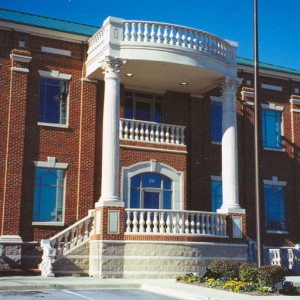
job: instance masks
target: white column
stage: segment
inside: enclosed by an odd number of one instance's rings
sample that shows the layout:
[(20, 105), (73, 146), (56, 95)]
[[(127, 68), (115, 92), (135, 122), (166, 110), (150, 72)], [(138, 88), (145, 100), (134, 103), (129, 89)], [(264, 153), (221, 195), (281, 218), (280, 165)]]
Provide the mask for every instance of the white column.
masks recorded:
[(104, 100), (103, 123), (103, 132), (102, 155), (102, 165), (101, 190), (100, 205), (111, 206), (118, 206), (122, 205), (119, 198), (119, 128), (120, 106), (120, 72), (123, 65), (124, 61), (118, 58), (109, 57), (105, 58), (102, 67), (104, 74), (105, 85)]
[(222, 87), (223, 91), (222, 96), (222, 168), (222, 180), (223, 202), (220, 212), (233, 213), (244, 213), (239, 204), (238, 179), (238, 155), (237, 132), (236, 107), (236, 90), (240, 83), (240, 80), (229, 77), (225, 77)]

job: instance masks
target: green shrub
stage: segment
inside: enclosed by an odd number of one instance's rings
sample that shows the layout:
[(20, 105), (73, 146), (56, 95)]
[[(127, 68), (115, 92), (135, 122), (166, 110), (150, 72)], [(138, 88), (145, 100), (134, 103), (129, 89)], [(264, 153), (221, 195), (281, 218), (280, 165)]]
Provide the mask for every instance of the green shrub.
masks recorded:
[(259, 270), (256, 264), (244, 263), (240, 265), (239, 270), (239, 277), (241, 281), (246, 282), (251, 282), (258, 283), (258, 276)]
[(269, 266), (262, 266), (258, 271), (258, 280), (260, 285), (267, 286), (272, 286), (276, 283), (284, 280), (286, 275), (287, 275), (287, 269), (284, 268), (284, 267), (273, 265)]
[(240, 262), (226, 261), (212, 261), (210, 265), (209, 266), (209, 270), (210, 270), (212, 274), (211, 274), (213, 278), (218, 278), (225, 277), (231, 279), (239, 278), (239, 268), (241, 264)]

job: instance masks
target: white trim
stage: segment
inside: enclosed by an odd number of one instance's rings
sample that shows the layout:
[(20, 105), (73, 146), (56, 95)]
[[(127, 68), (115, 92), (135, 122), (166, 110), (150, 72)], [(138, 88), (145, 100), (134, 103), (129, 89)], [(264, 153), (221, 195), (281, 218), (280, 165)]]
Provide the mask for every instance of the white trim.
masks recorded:
[(217, 176), (211, 175), (211, 180), (213, 181), (217, 181), (221, 182), (222, 181), (222, 177), (221, 176)]
[(18, 235), (0, 235), (0, 244), (2, 244), (9, 243), (7, 244), (16, 243), (23, 243), (23, 242), (22, 238)]
[(222, 97), (212, 96), (210, 96), (211, 103), (212, 102), (222, 103)]
[(263, 147), (263, 150), (272, 151), (281, 152), (285, 152), (285, 149), (283, 148), (275, 148)]
[(280, 86), (273, 85), (267, 84), (261, 84), (261, 86), (263, 89), (267, 89), (271, 90), (278, 91), (282, 92), (283, 88)]
[(64, 222), (48, 222), (44, 221), (46, 222), (32, 222), (32, 225), (37, 226), (63, 226), (65, 225)]
[(46, 161), (34, 161), (35, 167), (41, 168), (45, 168), (62, 169), (67, 169), (68, 167), (68, 163), (60, 163), (56, 162), (56, 158), (54, 157), (48, 157), (48, 160)]
[(212, 141), (211, 144), (216, 145), (222, 145), (222, 142)]
[(42, 52), (54, 54), (67, 56), (71, 56), (72, 54), (73, 53), (69, 50), (65, 50), (49, 47), (42, 46), (41, 49)]
[(291, 109), (290, 112), (299, 113), (300, 113), (300, 109)]
[[(183, 154), (187, 154), (188, 152), (184, 150), (175, 150), (169, 149), (157, 148), (145, 147), (130, 145), (120, 145), (120, 148), (138, 149), (140, 150), (147, 151), (153, 151), (174, 153)], [(170, 146), (176, 146), (187, 147), (184, 145), (174, 145), (170, 144)], [(150, 142), (141, 141), (137, 141), (140, 142), (148, 143)], [(156, 143), (154, 144), (163, 145), (160, 143)]]
[(244, 105), (242, 106), (254, 106), (254, 102), (250, 102), (249, 101), (241, 103)]
[(66, 124), (52, 123), (50, 123), (38, 122), (38, 125), (41, 126), (53, 127), (62, 128), (68, 128), (70, 127)]
[(273, 186), (286, 186), (287, 182), (285, 181), (278, 181), (278, 177), (274, 176), (272, 176), (272, 180), (263, 180), (264, 185)]
[(266, 230), (266, 233), (273, 234), (288, 234), (288, 231), (284, 230)]
[(242, 91), (241, 94), (243, 97), (252, 98), (254, 98), (254, 92), (248, 91)]
[(47, 71), (40, 70), (38, 71), (40, 76), (43, 77), (48, 78), (52, 78), (64, 80), (71, 80), (72, 76), (73, 75), (68, 74), (64, 74), (59, 72), (59, 71), (52, 70), (51, 72)]
[(120, 211), (118, 210), (108, 210), (108, 222), (107, 227), (108, 225), (107, 231), (108, 229), (108, 234), (119, 234), (120, 232)]
[(172, 180), (172, 210), (183, 210), (184, 181), (184, 171), (178, 171), (170, 166), (159, 162), (155, 160), (151, 160), (137, 163), (131, 166), (122, 168), (121, 189), (121, 198), (124, 202), (126, 207), (130, 208), (130, 190), (131, 178), (137, 175), (142, 173), (153, 172), (166, 176)]
[(283, 111), (284, 110), (284, 106), (279, 106), (272, 103), (268, 104), (264, 104), (262, 102), (261, 105), (262, 109), (269, 110)]
[(289, 102), (292, 104), (299, 105), (300, 105), (300, 100), (291, 98)]
[(15, 67), (11, 67), (11, 71), (14, 71), (24, 73), (29, 73), (29, 69), (25, 68)]
[(190, 94), (190, 97), (195, 98), (202, 99), (205, 97), (201, 94)]
[(29, 63), (32, 59), (33, 58), (29, 56), (25, 56), (16, 54), (10, 54), (10, 59), (17, 62)]
[(81, 81), (84, 82), (97, 84), (98, 82), (98, 80), (94, 80), (84, 77), (86, 78), (81, 78)]

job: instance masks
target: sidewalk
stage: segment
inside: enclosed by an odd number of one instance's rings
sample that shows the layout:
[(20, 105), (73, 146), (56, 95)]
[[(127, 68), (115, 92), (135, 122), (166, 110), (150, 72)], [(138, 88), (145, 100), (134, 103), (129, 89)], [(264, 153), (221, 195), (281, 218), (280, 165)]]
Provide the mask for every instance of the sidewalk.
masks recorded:
[[(150, 280), (150, 279), (139, 280), (131, 279), (102, 279), (90, 277), (63, 277), (45, 278), (37, 276), (14, 276), (12, 277), (0, 277), (0, 291), (43, 290), (60, 290), (64, 289), (71, 290), (96, 289), (139, 289), (171, 297), (175, 299), (186, 299), (190, 300), (194, 299), (207, 300), (248, 300), (252, 299), (267, 300), (275, 300), (300, 299), (300, 296), (253, 296), (242, 294), (238, 294), (221, 290), (212, 289), (180, 283), (179, 283), (174, 280), (162, 279), (157, 280), (157, 279)], [(287, 281), (293, 281), (295, 285), (300, 285), (300, 277), (287, 277)]]

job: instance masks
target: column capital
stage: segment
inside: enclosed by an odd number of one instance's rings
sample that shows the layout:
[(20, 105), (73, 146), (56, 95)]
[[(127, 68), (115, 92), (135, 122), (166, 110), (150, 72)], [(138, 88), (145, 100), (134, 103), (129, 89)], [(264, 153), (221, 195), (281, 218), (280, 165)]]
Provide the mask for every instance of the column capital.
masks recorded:
[(126, 61), (119, 58), (117, 58), (110, 56), (106, 56), (104, 60), (101, 65), (101, 67), (103, 70), (103, 74), (105, 75), (105, 79), (108, 78), (119, 78), (121, 70)]
[(227, 76), (226, 75), (222, 83), (222, 88), (223, 92), (230, 90), (235, 93), (236, 93), (238, 86), (241, 85), (242, 81), (242, 79), (240, 78), (235, 78)]

